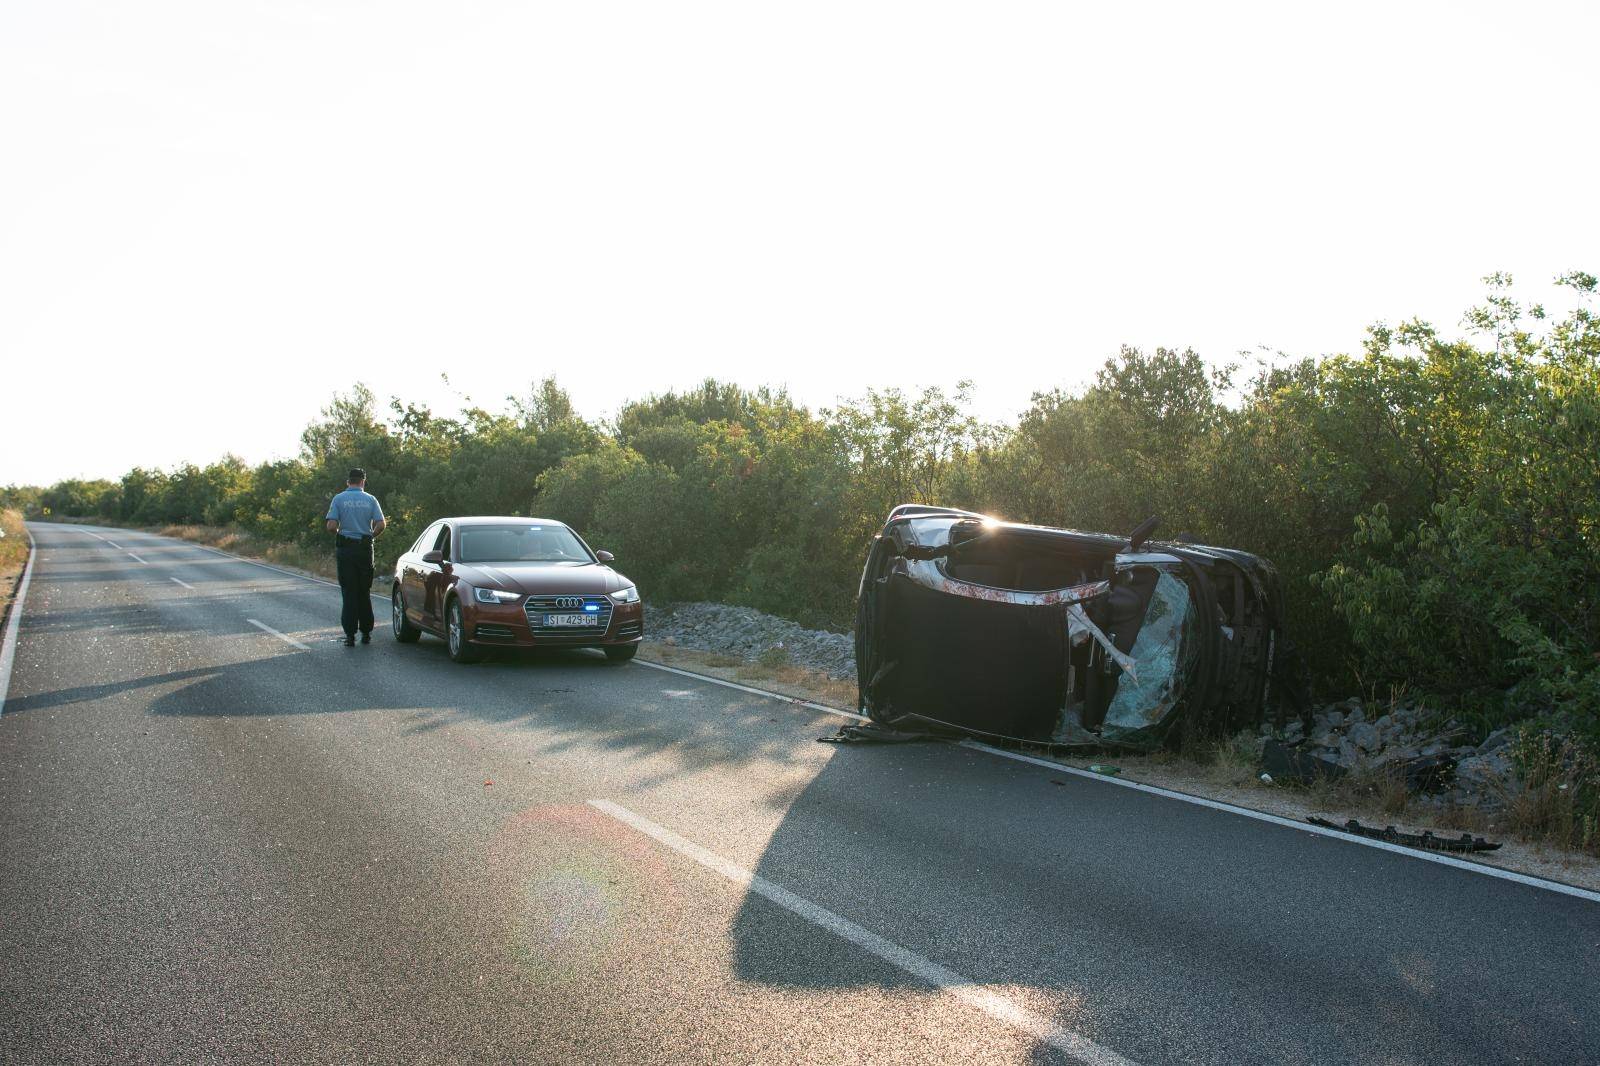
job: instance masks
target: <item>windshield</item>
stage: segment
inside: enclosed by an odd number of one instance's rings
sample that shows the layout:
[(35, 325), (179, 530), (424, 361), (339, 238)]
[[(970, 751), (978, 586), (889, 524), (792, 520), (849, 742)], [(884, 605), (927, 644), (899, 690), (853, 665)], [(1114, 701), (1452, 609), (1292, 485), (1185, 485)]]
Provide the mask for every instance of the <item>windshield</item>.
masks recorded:
[(575, 534), (566, 526), (547, 524), (468, 526), (460, 529), (457, 561), (464, 563), (503, 562), (591, 562), (592, 558)]

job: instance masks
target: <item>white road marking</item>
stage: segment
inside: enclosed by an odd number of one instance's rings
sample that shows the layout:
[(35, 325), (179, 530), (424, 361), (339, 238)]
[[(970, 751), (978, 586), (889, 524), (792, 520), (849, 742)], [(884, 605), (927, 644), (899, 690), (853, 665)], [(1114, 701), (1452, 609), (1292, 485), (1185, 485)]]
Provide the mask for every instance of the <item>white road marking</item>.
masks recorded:
[(105, 538), (101, 538), (102, 540), (113, 548), (119, 550), (123, 550), (120, 545)]
[(138, 562), (145, 565), (149, 565), (146, 560), (131, 551), (125, 553)]
[(1118, 786), (1345, 842), (1374, 848), (1410, 858), (1431, 862), (1599, 903), (1600, 892), (1457, 858), (1450, 855), (1419, 850), (1368, 838), (1291, 819), (1134, 781), (1111, 777), (1044, 759), (990, 746), (967, 738), (958, 742), (960, 746), (1091, 780), (1101, 784)]
[(822, 704), (728, 681), (721, 679), (635, 658), (634, 664), (664, 671), (771, 699), (775, 699), (816, 711), (840, 716), (863, 722), (868, 720), (865, 716)]
[(258, 620), (251, 618), (245, 620), (267, 633), (274, 636), (300, 650), (305, 651), (311, 651), (310, 647), (296, 640)]
[[(190, 541), (181, 541), (180, 543), (230, 559), (270, 570), (297, 579), (335, 588), (339, 588), (338, 582), (316, 576), (285, 569), (209, 546)], [(388, 593), (370, 593), (370, 597), (387, 603), (390, 598)]]
[[(1129, 780), (1099, 774), (1058, 762), (996, 747), (971, 739), (956, 742), (962, 747), (1090, 780), (1100, 784), (1121, 787), (1252, 819), (1343, 842), (1373, 848), (1409, 858), (1431, 862), (1599, 903), (1600, 892), (1438, 853), (1423, 851), (1326, 828), (1268, 813)], [(859, 721), (869, 721), (863, 715), (656, 663), (635, 659), (635, 664), (649, 667)]]
[[(962, 746), (1005, 758), (1088, 779), (1104, 785), (1127, 788), (1344, 842), (1390, 852), (1404, 857), (1426, 861), (1600, 903), (1600, 892), (1457, 858), (1386, 843), (1261, 812), (1137, 782), (1096, 774), (1057, 762), (1005, 750), (967, 739)], [(634, 664), (668, 672), (812, 710), (860, 721), (869, 720), (856, 713), (661, 664), (635, 659)], [(287, 570), (193, 542), (182, 542), (209, 552), (302, 580), (338, 587), (336, 582)], [(389, 597), (373, 592), (373, 597), (385, 601)]]
[(1011, 998), (978, 986), (973, 980), (869, 931), (851, 921), (754, 874), (683, 837), (619, 805), (603, 799), (589, 799), (589, 805), (657, 841), (728, 880), (841, 937), (969, 1007), (973, 1007), (1073, 1057), (1076, 1061), (1097, 1066), (1133, 1066), (1132, 1061), (1027, 1009)]
[(184, 588), (193, 591), (195, 587), (176, 577), (170, 577), (171, 580)]
[(19, 626), (31, 578), (32, 570), (38, 551), (36, 543), (25, 527), (30, 546), (30, 554), (16, 590), (4, 634), (0, 639), (0, 715), (3, 715), (5, 701), (8, 695), (14, 660)]

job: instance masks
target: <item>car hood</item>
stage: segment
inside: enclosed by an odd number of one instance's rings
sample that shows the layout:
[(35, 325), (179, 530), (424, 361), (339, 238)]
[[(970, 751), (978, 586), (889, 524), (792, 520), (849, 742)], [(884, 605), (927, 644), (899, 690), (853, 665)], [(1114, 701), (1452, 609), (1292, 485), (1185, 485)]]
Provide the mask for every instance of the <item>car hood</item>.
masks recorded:
[(457, 576), (475, 586), (519, 592), (525, 595), (602, 594), (617, 591), (631, 584), (629, 580), (607, 565), (595, 563), (553, 562), (507, 562), (509, 563), (456, 564)]

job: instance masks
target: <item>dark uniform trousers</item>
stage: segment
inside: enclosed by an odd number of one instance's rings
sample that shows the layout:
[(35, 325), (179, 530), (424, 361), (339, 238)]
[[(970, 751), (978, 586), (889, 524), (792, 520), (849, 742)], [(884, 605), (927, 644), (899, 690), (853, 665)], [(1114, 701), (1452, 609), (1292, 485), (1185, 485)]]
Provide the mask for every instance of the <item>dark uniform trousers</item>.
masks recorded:
[(370, 594), (374, 578), (373, 537), (356, 538), (337, 535), (336, 557), (337, 573), (343, 601), (341, 620), (346, 635), (354, 635), (358, 629), (364, 633), (370, 633), (375, 625)]

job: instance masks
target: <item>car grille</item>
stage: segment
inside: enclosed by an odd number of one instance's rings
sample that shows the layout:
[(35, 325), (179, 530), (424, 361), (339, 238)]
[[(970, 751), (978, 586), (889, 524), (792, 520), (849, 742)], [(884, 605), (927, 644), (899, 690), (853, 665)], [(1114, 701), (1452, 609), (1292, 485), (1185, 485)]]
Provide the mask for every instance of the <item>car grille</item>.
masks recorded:
[(643, 629), (643, 624), (641, 621), (625, 622), (617, 627), (615, 636), (619, 638), (629, 638), (641, 636)]
[(508, 626), (496, 624), (486, 624), (480, 623), (475, 627), (473, 635), (476, 640), (498, 640), (511, 641), (515, 639), (515, 635), (512, 629)]
[[(545, 640), (581, 642), (594, 641), (604, 636), (609, 626), (613, 604), (609, 597), (589, 595), (580, 597), (558, 596), (536, 596), (527, 598), (524, 607), (529, 627), (534, 636)], [(599, 620), (595, 627), (547, 627), (542, 624), (545, 613), (595, 613)], [(575, 599), (582, 599), (582, 605), (575, 609), (568, 604)], [(599, 607), (595, 612), (584, 612), (584, 607)]]

